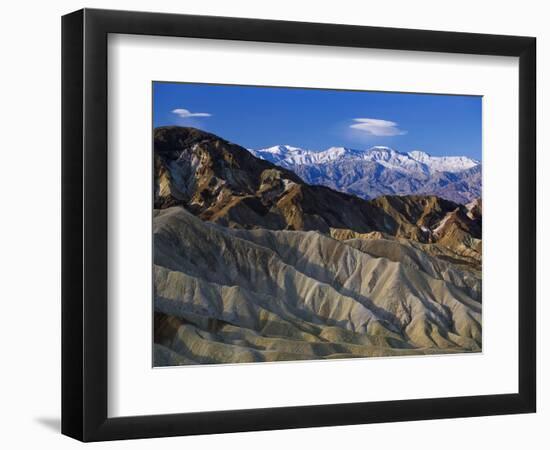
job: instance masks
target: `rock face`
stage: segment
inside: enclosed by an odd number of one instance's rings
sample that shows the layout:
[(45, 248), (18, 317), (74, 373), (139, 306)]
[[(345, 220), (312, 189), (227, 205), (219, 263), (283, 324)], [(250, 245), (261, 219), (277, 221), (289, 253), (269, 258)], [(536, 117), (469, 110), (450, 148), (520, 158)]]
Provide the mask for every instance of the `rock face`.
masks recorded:
[(322, 185), (366, 199), (370, 199), (383, 195), (405, 195), (418, 194), (433, 195), (463, 204), (481, 196), (481, 163), (468, 157), (434, 157), (420, 151), (401, 153), (387, 147), (375, 147), (365, 150), (358, 150), (341, 147), (335, 147), (319, 152), (288, 146), (276, 146), (271, 148), (249, 151), (259, 158), (269, 161), (279, 166), (293, 171), (309, 184)]
[(324, 187), (305, 184), (295, 173), (254, 156), (244, 148), (193, 128), (163, 127), (155, 130), (155, 209), (153, 222), (154, 246), (155, 365), (172, 365), (400, 355), (479, 351), (481, 347), (481, 200), (462, 205), (433, 196), (383, 196), (368, 201)]

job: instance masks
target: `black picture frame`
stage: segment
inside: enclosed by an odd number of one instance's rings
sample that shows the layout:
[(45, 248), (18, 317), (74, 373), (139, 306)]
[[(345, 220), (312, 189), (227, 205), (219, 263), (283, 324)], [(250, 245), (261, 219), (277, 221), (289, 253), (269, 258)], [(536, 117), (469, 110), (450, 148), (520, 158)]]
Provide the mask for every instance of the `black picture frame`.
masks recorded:
[[(233, 18), (84, 9), (62, 17), (62, 433), (83, 441), (91, 441), (341, 425), (536, 412), (536, 269), (536, 38), (528, 37), (446, 32)], [(107, 38), (110, 33), (201, 38), (402, 50), (512, 56), (519, 57), (519, 293), (519, 381), (518, 392), (505, 394), (274, 408), (109, 418), (107, 414), (108, 383), (107, 378), (107, 193)]]

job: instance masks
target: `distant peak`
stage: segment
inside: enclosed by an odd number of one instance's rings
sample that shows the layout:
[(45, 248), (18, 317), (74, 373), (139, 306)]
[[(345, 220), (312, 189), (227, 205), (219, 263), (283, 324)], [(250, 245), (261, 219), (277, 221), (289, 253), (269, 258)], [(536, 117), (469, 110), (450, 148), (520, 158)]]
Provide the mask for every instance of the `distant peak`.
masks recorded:
[(342, 146), (332, 146), (334, 147), (330, 147), (323, 151), (323, 152), (328, 153), (344, 153), (349, 151), (351, 150), (347, 148)]
[(381, 146), (377, 145), (378, 146), (373, 146), (368, 149), (368, 151), (378, 150), (381, 151), (396, 152), (395, 150), (389, 147), (385, 146)]
[(269, 147), (256, 150), (262, 153), (280, 154), (285, 153), (290, 150), (289, 149), (287, 145), (277, 145)]
[(403, 156), (403, 154), (389, 147), (385, 146), (373, 146), (363, 151), (363, 153), (366, 157), (378, 159), (381, 158), (385, 160), (388, 159), (394, 159), (392, 158)]
[(431, 156), (429, 153), (422, 150), (414, 150), (410, 152), (409, 151), (409, 155), (414, 156)]
[(458, 172), (469, 169), (479, 165), (480, 162), (466, 156), (433, 156), (421, 150), (416, 150), (408, 153), (407, 155), (414, 160), (426, 165), (432, 170), (436, 171), (451, 172)]
[(301, 148), (287, 144), (278, 144), (280, 145), (275, 145), (270, 147), (259, 149), (258, 151), (275, 153), (287, 151), (291, 151), (302, 150)]
[(431, 155), (426, 152), (419, 150), (414, 150), (410, 152), (409, 151), (408, 155), (415, 159), (419, 159), (420, 160), (431, 157)]

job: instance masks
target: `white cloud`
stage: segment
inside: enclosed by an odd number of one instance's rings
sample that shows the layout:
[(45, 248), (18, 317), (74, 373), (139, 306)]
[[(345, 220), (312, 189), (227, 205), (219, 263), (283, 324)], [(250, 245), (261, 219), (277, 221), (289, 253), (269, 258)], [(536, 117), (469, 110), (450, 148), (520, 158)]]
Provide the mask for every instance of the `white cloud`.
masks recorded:
[(210, 117), (211, 115), (210, 113), (206, 113), (202, 112), (194, 113), (186, 109), (180, 108), (177, 109), (175, 109), (171, 112), (177, 115), (181, 118), (200, 117)]
[(357, 123), (350, 124), (350, 128), (362, 131), (370, 135), (377, 136), (393, 136), (406, 134), (408, 132), (398, 128), (397, 123), (391, 121), (379, 119), (367, 118), (356, 118), (352, 120)]

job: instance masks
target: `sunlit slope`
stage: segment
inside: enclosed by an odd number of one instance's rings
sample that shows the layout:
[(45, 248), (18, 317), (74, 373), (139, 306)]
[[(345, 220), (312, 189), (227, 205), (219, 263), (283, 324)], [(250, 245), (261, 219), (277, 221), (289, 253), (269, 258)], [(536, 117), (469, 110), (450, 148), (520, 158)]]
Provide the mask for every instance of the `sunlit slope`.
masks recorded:
[(202, 221), (180, 206), (155, 211), (153, 227), (154, 239), (155, 365), (170, 365), (201, 363), (222, 363), (418, 354), (479, 351), (481, 344), (481, 321), (480, 282), (475, 272), (460, 269), (411, 246), (395, 241), (390, 245), (377, 245), (377, 239), (355, 241), (337, 240), (316, 231), (285, 231), (232, 229)]

